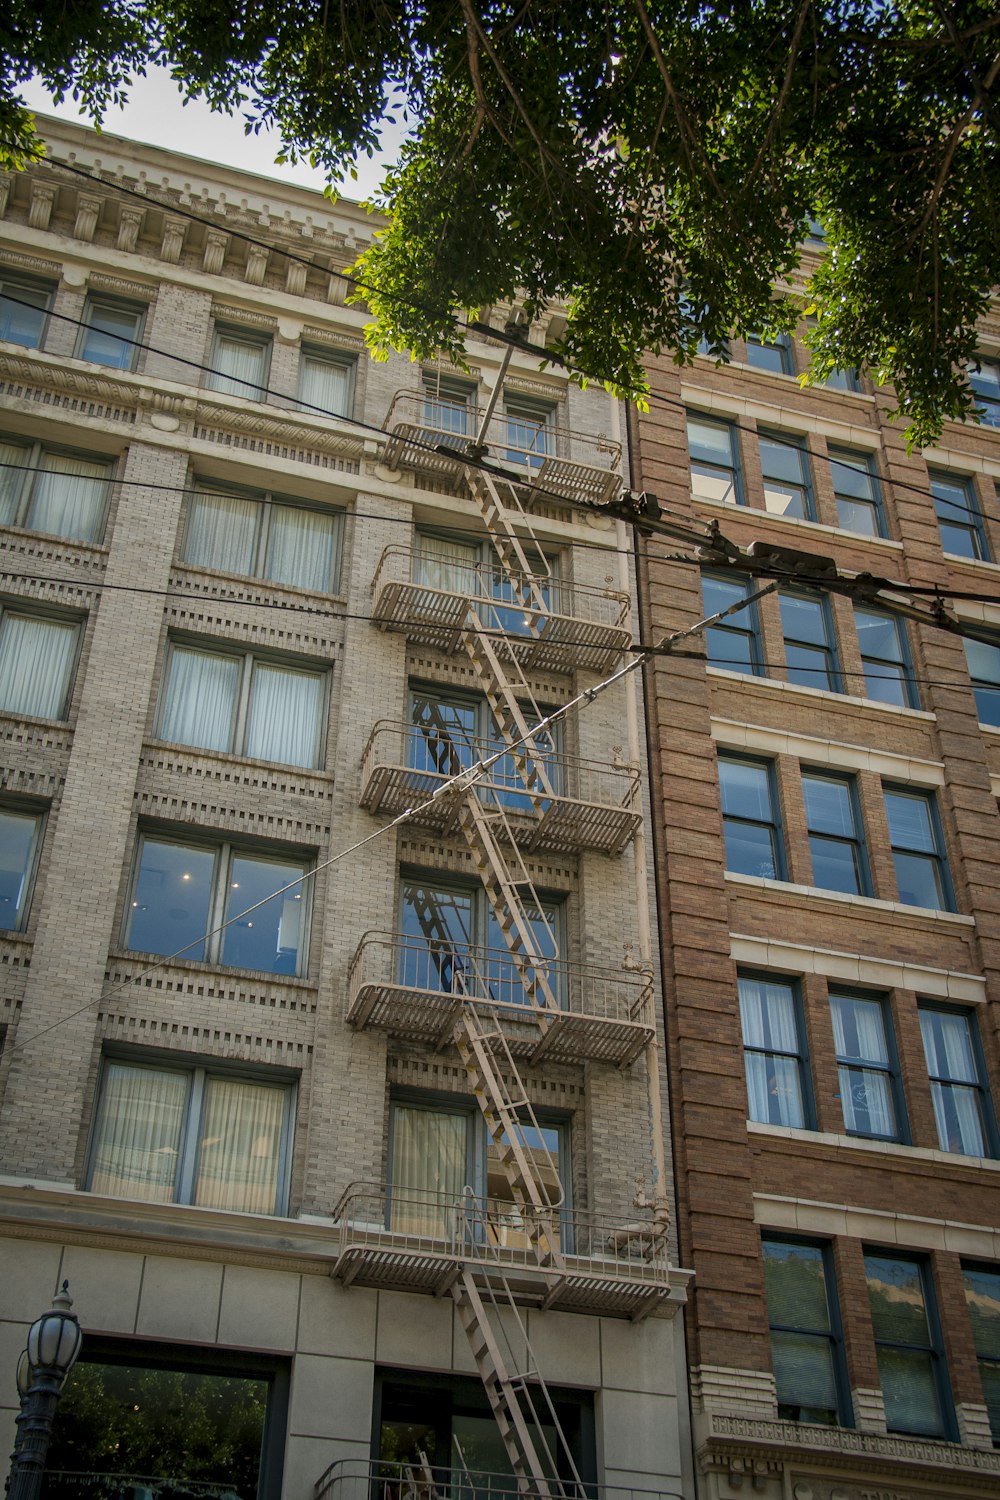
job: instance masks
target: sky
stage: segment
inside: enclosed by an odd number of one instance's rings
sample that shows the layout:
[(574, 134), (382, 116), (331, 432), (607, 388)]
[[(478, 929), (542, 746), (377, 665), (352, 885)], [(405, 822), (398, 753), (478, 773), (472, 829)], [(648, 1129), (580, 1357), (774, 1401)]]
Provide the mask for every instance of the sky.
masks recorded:
[[(212, 112), (201, 100), (183, 105), (181, 94), (165, 68), (153, 68), (146, 77), (135, 80), (125, 109), (108, 109), (102, 125), (106, 131), (203, 159), (320, 190), (325, 186), (324, 174), (307, 166), (274, 165), (280, 149), (280, 139), (273, 133), (246, 136), (239, 119)], [(356, 164), (359, 180), (344, 179), (341, 190), (345, 198), (364, 199), (376, 189), (386, 166), (393, 161), (406, 130), (399, 124), (385, 127), (383, 150), (372, 159), (362, 156)], [(70, 99), (57, 106), (44, 88), (34, 80), (21, 88), (23, 96), (31, 109), (75, 121), (90, 122)]]

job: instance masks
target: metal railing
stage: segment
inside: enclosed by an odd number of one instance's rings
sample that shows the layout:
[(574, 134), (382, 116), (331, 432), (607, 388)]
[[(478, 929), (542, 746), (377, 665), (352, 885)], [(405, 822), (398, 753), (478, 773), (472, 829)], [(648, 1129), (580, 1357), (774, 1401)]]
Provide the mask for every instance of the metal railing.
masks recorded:
[(122, 1473), (98, 1473), (56, 1470), (45, 1470), (41, 1491), (42, 1500), (71, 1500), (74, 1496), (82, 1500), (250, 1500), (247, 1492), (241, 1495), (235, 1486), (224, 1481), (199, 1481)]
[[(340, 1459), (331, 1464), (316, 1483), (313, 1500), (511, 1500), (521, 1492), (517, 1480), (510, 1474), (428, 1464), (425, 1469), (417, 1458), (411, 1462), (376, 1459)], [(681, 1491), (663, 1489), (651, 1490), (553, 1478), (547, 1486), (552, 1500), (681, 1500)]]

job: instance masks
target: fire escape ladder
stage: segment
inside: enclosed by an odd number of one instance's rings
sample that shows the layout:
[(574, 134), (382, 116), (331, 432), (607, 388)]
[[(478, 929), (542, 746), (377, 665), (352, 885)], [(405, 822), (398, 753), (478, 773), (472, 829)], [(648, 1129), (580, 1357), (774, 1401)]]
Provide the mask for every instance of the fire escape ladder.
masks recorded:
[[(465, 472), (469, 490), (479, 509), (504, 573), (516, 599), (526, 610), (525, 624), (528, 631), (536, 638), (541, 634), (550, 607), (538, 582), (538, 569), (533, 571), (521, 540), (514, 530), (507, 507), (503, 503), (496, 480), (486, 472), (467, 468)], [(533, 534), (531, 538), (541, 571), (548, 575), (549, 567)], [(513, 485), (508, 485), (510, 496), (517, 502)], [(533, 611), (542, 616), (541, 620), (534, 618)], [(523, 510), (518, 503), (517, 507), (523, 517)]]
[(536, 816), (541, 818), (549, 807), (554, 794), (545, 754), (539, 750), (521, 706), (523, 700), (529, 703), (537, 719), (542, 717), (526, 679), (513, 654), (508, 652), (507, 666), (514, 675), (520, 694), (515, 691), (498, 651), (475, 609), (470, 607), (462, 640), (500, 733), (507, 744)]

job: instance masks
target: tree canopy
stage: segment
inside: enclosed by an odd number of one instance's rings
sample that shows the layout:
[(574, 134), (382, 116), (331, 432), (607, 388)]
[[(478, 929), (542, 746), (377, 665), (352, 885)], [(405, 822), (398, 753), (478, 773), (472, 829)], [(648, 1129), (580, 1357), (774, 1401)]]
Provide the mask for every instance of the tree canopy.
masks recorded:
[[(18, 103), (17, 87), (29, 75), (78, 98), (96, 120), (150, 61), (167, 62), (184, 90), (244, 119), (250, 132), (271, 124), (281, 131), (287, 160), (309, 157), (337, 176), (357, 153), (374, 149), (387, 98), (405, 109), (414, 131), (378, 197), (392, 222), (358, 267), (374, 317), (372, 347), (462, 353), (463, 334), (455, 313), (522, 299), (529, 316), (564, 302), (570, 313), (554, 348), (572, 368), (634, 397), (645, 392), (644, 351), (667, 351), (686, 363), (701, 343), (722, 354), (726, 333), (775, 335), (809, 312), (814, 378), (864, 363), (878, 382), (892, 382), (914, 441), (929, 442), (945, 420), (976, 408), (964, 371), (977, 351), (976, 326), (1000, 277), (998, 113), (1000, 15), (992, 0), (573, 0), (300, 0), (76, 0), (14, 0), (0, 29), (7, 68), (0, 86), (0, 151), (22, 161), (36, 150), (30, 115)], [(826, 237), (818, 267), (801, 264), (800, 242), (809, 217), (820, 220)]]

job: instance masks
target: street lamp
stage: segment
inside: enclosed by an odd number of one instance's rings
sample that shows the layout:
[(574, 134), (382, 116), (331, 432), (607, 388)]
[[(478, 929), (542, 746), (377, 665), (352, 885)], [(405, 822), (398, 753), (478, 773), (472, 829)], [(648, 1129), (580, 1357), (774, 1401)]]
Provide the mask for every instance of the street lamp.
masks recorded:
[(7, 1486), (8, 1500), (36, 1500), (40, 1493), (53, 1419), (64, 1382), (80, 1351), (82, 1335), (78, 1320), (71, 1311), (72, 1302), (66, 1282), (53, 1298), (53, 1307), (36, 1320), (29, 1329), (26, 1348), (20, 1358), (17, 1369), (17, 1384), (22, 1407), (16, 1419), (17, 1431)]

